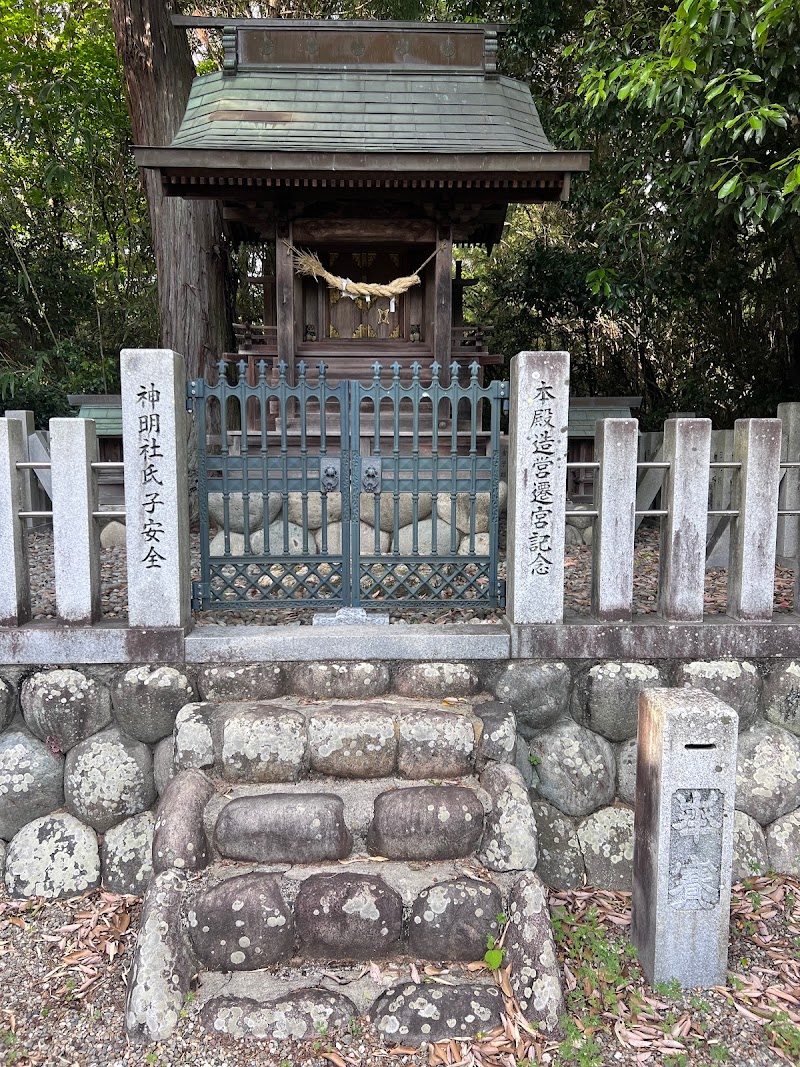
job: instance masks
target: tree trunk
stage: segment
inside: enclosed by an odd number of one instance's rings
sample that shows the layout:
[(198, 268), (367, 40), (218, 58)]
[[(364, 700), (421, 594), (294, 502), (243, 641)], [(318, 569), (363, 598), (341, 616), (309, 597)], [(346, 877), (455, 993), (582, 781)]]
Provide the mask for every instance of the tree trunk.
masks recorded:
[[(149, 208), (158, 282), (161, 345), (184, 354), (188, 377), (201, 377), (224, 350), (229, 332), (225, 293), (227, 262), (220, 205), (210, 200), (187, 200), (162, 195), (159, 173), (149, 170), (141, 172)], [(118, 55), (124, 71), (134, 142), (140, 145), (161, 146), (168, 145), (181, 123), (195, 71), (185, 30), (173, 28), (171, 21), (172, 0), (110, 0)]]

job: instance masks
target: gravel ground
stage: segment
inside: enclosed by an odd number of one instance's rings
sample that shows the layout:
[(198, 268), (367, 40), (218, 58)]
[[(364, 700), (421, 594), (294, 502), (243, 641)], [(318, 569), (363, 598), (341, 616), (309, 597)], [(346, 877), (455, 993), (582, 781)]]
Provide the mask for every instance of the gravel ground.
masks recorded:
[[(29, 534), (29, 560), (33, 614), (39, 620), (55, 618), (55, 594), (53, 576), (52, 535), (48, 532)], [(634, 615), (656, 613), (659, 559), (658, 530), (642, 526), (637, 534), (634, 573)], [(590, 609), (590, 587), (592, 548), (587, 546), (569, 546), (565, 551), (565, 610), (568, 616), (588, 616)], [(195, 612), (195, 621), (200, 625), (258, 624), (262, 625), (311, 624), (313, 608), (291, 609), (243, 609)], [(102, 549), (102, 589), (104, 618), (124, 620), (126, 616), (126, 554), (124, 548)], [(391, 620), (395, 622), (422, 622), (435, 623), (472, 622), (499, 623), (504, 611), (484, 608), (433, 606), (424, 610), (391, 610)], [(706, 572), (705, 607), (708, 615), (726, 613), (727, 569), (716, 569)], [(788, 568), (776, 567), (774, 606), (776, 613), (791, 613), (794, 597), (794, 572)], [(199, 577), (198, 535), (192, 536), (192, 578)], [(504, 576), (505, 561), (501, 556), (500, 577)]]
[(278, 1067), (361, 1067), (454, 1064), (473, 1067), (527, 1067), (536, 1063), (582, 1067), (634, 1067), (641, 1064), (663, 1067), (721, 1064), (761, 1067), (800, 1062), (800, 880), (784, 877), (761, 877), (733, 887), (728, 986), (692, 992), (646, 986), (629, 944), (630, 894), (585, 890), (550, 893), (569, 1011), (565, 1039), (556, 1043), (527, 1032), (510, 1001), (506, 1026), (473, 1043), (441, 1043), (417, 1050), (386, 1049), (365, 1020), (351, 1020), (345, 1033), (327, 1035), (310, 1044), (271, 1042), (248, 1043), (202, 1031), (194, 1003), (188, 998), (176, 1035), (155, 1046), (130, 1046), (124, 1036), (123, 1013), (125, 989), (140, 905), (138, 899), (93, 892), (70, 902), (0, 901), (0, 1063), (41, 1067), (132, 1067), (138, 1065), (201, 1067), (241, 1067), (255, 1063)]

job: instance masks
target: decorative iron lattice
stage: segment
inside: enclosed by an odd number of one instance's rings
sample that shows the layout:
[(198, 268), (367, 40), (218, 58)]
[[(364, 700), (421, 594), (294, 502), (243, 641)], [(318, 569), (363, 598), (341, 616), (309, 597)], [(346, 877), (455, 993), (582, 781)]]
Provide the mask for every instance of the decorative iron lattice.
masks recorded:
[(373, 609), (438, 605), (504, 606), (504, 584), (498, 580), (498, 534), (500, 503), (500, 419), (507, 383), (480, 384), (478, 363), (471, 364), (467, 383), (458, 382), (463, 368), (452, 364), (447, 385), (437, 362), (429, 367), (430, 381), (421, 382), (422, 367), (373, 364), (370, 382), (330, 382), (324, 362), (312, 370), (299, 362), (295, 383), (290, 383), (288, 366), (261, 361), (249, 366), (241, 360), (230, 381), (231, 364), (219, 363), (215, 383), (199, 379), (187, 383), (188, 406), (196, 411), (199, 447), (200, 580), (192, 584), (194, 608), (280, 607), (365, 605)]

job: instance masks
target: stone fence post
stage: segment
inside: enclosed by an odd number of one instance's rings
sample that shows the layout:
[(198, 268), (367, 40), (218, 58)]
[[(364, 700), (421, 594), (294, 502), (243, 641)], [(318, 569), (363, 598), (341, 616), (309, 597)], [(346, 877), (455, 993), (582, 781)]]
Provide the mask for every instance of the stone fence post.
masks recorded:
[(593, 536), (594, 556), (591, 583), (592, 614), (597, 618), (608, 621), (630, 621), (632, 611), (637, 479), (638, 419), (611, 418), (597, 421), (595, 436), (595, 459), (600, 465), (595, 482), (595, 508), (598, 512)]
[(567, 441), (569, 394), (569, 353), (533, 351), (520, 353), (511, 360), (511, 392), (509, 426), (507, 561), (507, 618), (512, 625), (559, 623), (563, 620)]
[(147, 349), (126, 349), (121, 351), (121, 372), (125, 487), (129, 625), (137, 627), (184, 627), (190, 622), (190, 560), (185, 366), (181, 355), (171, 350)]
[(17, 469), (17, 463), (27, 461), (27, 450), (22, 421), (11, 418), (0, 418), (0, 552), (3, 562), (0, 566), (0, 625), (13, 626), (22, 625), (30, 620), (30, 594), (27, 543), (27, 535), (23, 522), (18, 516), (25, 508), (23, 472)]
[[(781, 461), (799, 463), (800, 459), (800, 403), (785, 403), (778, 405), (777, 415), (781, 422)], [(777, 534), (777, 560), (779, 564), (792, 567), (800, 554), (800, 516), (785, 516), (779, 518)], [(779, 508), (784, 510), (800, 511), (800, 468), (789, 468), (784, 470), (780, 485)]]

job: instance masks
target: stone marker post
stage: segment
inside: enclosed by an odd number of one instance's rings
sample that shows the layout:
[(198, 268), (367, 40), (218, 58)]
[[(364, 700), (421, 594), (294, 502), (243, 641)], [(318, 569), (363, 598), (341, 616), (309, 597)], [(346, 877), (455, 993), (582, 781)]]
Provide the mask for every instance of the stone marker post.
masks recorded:
[(644, 972), (651, 984), (677, 979), (683, 987), (707, 987), (726, 983), (735, 794), (738, 717), (734, 710), (704, 689), (644, 689), (639, 698), (638, 750), (636, 788), (632, 936)]
[(0, 556), (3, 562), (0, 566), (0, 625), (18, 626), (30, 621), (30, 599), (27, 536), (23, 523), (17, 514), (24, 509), (24, 489), (22, 475), (16, 464), (26, 461), (27, 451), (23, 437), (23, 426), (19, 420), (0, 418)]
[(190, 585), (186, 393), (184, 359), (172, 350), (128, 349), (121, 351), (121, 367), (129, 625), (143, 627), (184, 627), (190, 622)]
[(596, 618), (611, 621), (622, 621), (631, 619), (633, 588), (634, 550), (637, 474), (638, 423), (637, 419), (605, 419), (597, 421), (595, 436), (595, 458), (600, 464), (599, 474), (595, 481), (595, 507), (598, 511), (593, 538), (594, 553), (591, 584), (592, 613)]
[[(6, 409), (5, 418), (14, 420), (19, 422), (22, 428), (24, 457), (23, 462), (30, 461), (29, 446), (29, 438), (35, 431), (34, 411), (18, 409)], [(22, 510), (28, 511), (41, 510), (47, 510), (47, 507), (39, 507), (40, 503), (39, 495), (36, 491), (36, 480), (34, 471), (30, 470), (20, 471), (20, 478), (22, 486), (23, 500)], [(30, 530), (42, 524), (43, 520), (29, 518), (24, 521), (24, 527)]]
[(563, 620), (567, 437), (569, 397), (569, 354), (565, 352), (519, 352), (511, 361), (511, 393), (509, 422), (507, 592), (507, 618), (513, 624), (559, 623)]
[[(781, 462), (800, 462), (800, 403), (785, 403), (778, 405), (777, 415), (781, 422)], [(781, 516), (778, 522), (777, 545), (777, 562), (781, 565), (792, 567), (800, 554), (800, 516)], [(779, 510), (800, 511), (800, 468), (785, 468), (780, 485)]]

